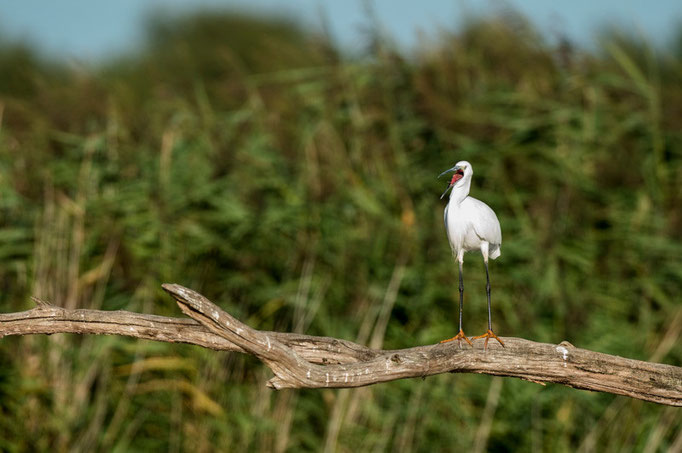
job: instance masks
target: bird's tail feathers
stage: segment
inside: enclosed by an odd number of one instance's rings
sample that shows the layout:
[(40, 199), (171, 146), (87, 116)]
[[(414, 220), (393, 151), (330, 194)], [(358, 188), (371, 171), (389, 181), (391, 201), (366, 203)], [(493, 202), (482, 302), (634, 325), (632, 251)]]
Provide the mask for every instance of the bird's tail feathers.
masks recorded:
[(494, 259), (498, 258), (501, 254), (501, 250), (500, 246), (496, 246), (490, 251), (489, 256), (490, 259)]

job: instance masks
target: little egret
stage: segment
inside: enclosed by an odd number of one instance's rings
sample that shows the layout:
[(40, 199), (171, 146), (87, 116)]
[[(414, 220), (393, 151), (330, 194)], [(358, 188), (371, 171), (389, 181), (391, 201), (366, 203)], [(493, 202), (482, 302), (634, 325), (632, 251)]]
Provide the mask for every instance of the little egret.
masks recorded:
[(486, 288), (488, 307), (488, 328), (487, 332), (471, 339), (486, 338), (484, 347), (487, 351), (488, 340), (493, 337), (504, 347), (503, 341), (492, 331), (491, 308), (491, 291), (488, 267), (488, 257), (495, 259), (500, 256), (501, 238), (501, 228), (495, 212), (487, 205), (481, 201), (469, 195), (473, 171), (471, 164), (466, 161), (460, 161), (453, 167), (442, 173), (439, 177), (450, 172), (455, 172), (446, 189), (440, 197), (442, 199), (451, 188), (449, 201), (444, 210), (444, 219), (447, 235), (452, 252), (459, 265), (459, 333), (454, 337), (440, 342), (442, 343), (457, 340), (461, 344), (462, 339), (473, 346), (472, 342), (465, 335), (462, 329), (463, 290), (463, 257), (465, 251), (480, 251), (484, 260), (487, 282)]

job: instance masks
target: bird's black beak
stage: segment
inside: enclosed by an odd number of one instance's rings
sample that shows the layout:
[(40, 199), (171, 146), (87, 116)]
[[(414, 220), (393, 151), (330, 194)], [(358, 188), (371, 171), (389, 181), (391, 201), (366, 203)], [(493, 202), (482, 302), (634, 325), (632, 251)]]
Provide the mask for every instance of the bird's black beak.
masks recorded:
[(442, 194), (440, 198), (441, 199), (445, 196), (450, 189), (455, 185), (453, 184), (449, 184), (445, 191)]
[[(450, 172), (454, 172), (460, 169), (457, 165), (441, 173), (438, 177), (439, 178), (446, 174)], [(448, 185), (448, 186), (441, 196), (440, 198), (441, 200), (454, 185), (455, 183), (451, 181)]]
[(455, 166), (451, 168), (447, 170), (446, 170), (439, 175), (438, 178), (439, 178), (446, 174), (450, 172), (453, 172), (457, 170), (458, 168), (459, 167)]

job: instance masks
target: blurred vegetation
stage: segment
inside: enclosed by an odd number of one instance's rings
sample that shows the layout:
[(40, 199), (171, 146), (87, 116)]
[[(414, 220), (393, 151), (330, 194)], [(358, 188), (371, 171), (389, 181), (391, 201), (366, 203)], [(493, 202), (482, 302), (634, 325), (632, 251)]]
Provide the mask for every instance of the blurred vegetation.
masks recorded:
[[(499, 334), (557, 343), (566, 339), (578, 347), (682, 366), (682, 184), (682, 47), (656, 50), (615, 30), (603, 35), (600, 49), (592, 53), (546, 43), (523, 18), (511, 16), (474, 21), (458, 33), (443, 32), (412, 55), (400, 54), (377, 34), (363, 57), (347, 58), (322, 36), (312, 35), (289, 22), (233, 15), (205, 14), (150, 22), (148, 44), (137, 52), (95, 68), (44, 61), (27, 46), (0, 44), (0, 310), (29, 310), (31, 294), (69, 308), (120, 309), (180, 317), (174, 303), (159, 289), (162, 282), (177, 282), (201, 292), (253, 327), (342, 337), (378, 347), (399, 348), (436, 342), (456, 333), (457, 279), (442, 221), (444, 183), (434, 177), (460, 159), (471, 160), (476, 171), (471, 194), (495, 208), (503, 228), (502, 256), (491, 267), (495, 329)], [(455, 451), (664, 451), (682, 445), (680, 410), (624, 398), (488, 376), (446, 375), (349, 390), (272, 392), (263, 386), (270, 372), (251, 357), (116, 337), (53, 335), (0, 340), (0, 451), (183, 451)], [(468, 254), (465, 261), (465, 331), (472, 336), (486, 327), (484, 273), (480, 257)]]

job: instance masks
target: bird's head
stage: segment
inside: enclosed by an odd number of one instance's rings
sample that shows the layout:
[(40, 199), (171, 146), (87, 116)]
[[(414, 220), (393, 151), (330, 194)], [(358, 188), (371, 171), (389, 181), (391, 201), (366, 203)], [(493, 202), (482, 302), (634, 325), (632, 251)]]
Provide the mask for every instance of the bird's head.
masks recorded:
[(446, 189), (443, 193), (440, 198), (442, 199), (450, 189), (454, 187), (460, 181), (465, 179), (470, 179), (473, 174), (473, 170), (470, 163), (466, 161), (459, 161), (455, 166), (445, 171), (439, 175), (439, 178), (444, 175), (450, 172), (454, 172), (454, 173)]

